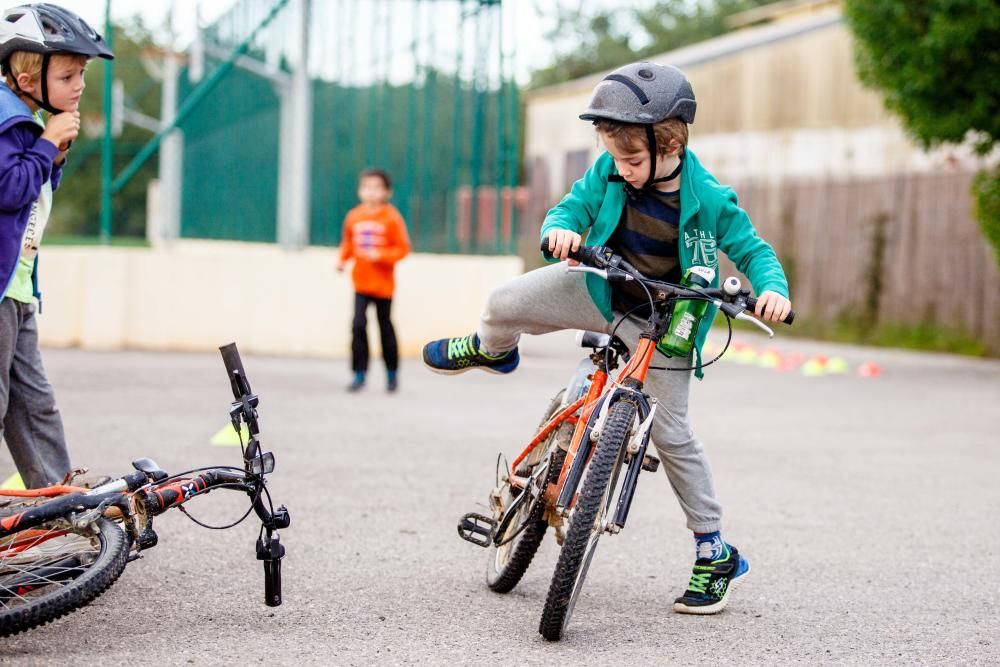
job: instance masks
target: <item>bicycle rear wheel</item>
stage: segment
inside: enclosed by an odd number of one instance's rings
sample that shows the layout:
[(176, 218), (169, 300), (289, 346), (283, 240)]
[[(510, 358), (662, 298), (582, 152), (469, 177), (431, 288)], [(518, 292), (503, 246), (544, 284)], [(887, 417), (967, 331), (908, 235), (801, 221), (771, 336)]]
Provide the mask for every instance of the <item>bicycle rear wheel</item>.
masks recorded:
[(42, 625), (89, 603), (105, 591), (118, 577), (126, 565), (130, 542), (123, 530), (114, 522), (101, 518), (92, 526), (76, 527), (64, 521), (48, 526), (26, 529), (0, 540), (0, 636), (8, 636)]
[[(505, 528), (499, 545), (490, 544), (486, 572), (487, 586), (497, 593), (509, 593), (519, 582), (530, 565), (543, 539), (548, 526), (545, 516), (546, 508), (540, 497), (548, 484), (557, 480), (566, 454), (556, 444), (564, 426), (572, 431), (572, 425), (567, 422), (554, 432), (544, 444), (538, 446), (526, 462), (532, 472), (540, 465), (548, 465), (547, 473), (539, 476), (537, 485), (519, 492), (532, 494), (523, 500), (515, 515)], [(565, 390), (561, 390), (551, 401), (540, 422), (539, 427), (543, 426), (562, 408)], [(511, 487), (506, 485), (503, 506), (508, 508), (515, 499)]]
[(610, 408), (596, 451), (588, 466), (579, 496), (570, 519), (566, 538), (560, 553), (539, 625), (539, 632), (549, 641), (559, 640), (567, 627), (599, 540), (604, 530), (605, 520), (611, 505), (623, 461), (625, 447), (637, 410), (635, 404), (621, 399)]

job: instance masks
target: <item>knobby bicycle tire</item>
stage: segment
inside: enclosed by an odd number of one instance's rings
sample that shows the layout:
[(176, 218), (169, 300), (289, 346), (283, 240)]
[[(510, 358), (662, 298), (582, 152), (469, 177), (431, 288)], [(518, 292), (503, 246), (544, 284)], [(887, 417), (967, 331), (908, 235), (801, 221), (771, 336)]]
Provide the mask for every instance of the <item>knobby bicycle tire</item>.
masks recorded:
[[(95, 524), (97, 531), (94, 535), (86, 535), (84, 530), (69, 530), (69, 532), (98, 540), (99, 550), (93, 562), (86, 566), (81, 574), (62, 585), (50, 585), (33, 592), (31, 598), (22, 598), (23, 602), (8, 606), (6, 602), (0, 601), (0, 636), (10, 636), (52, 621), (89, 603), (98, 597), (120, 576), (126, 565), (131, 542), (123, 530), (114, 522), (103, 518)], [(4, 573), (0, 568), (0, 594), (9, 600), (11, 596), (18, 597), (13, 590), (4, 586)], [(8, 576), (12, 578), (18, 576), (23, 577), (26, 571), (30, 577), (30, 566)], [(40, 559), (39, 568), (45, 567), (45, 559)]]
[[(544, 517), (546, 508), (542, 501), (532, 503), (530, 512), (522, 522), (512, 521), (505, 533), (514, 535), (521, 531), (510, 548), (512, 552), (506, 565), (498, 566), (497, 561), (500, 556), (499, 548), (494, 545), (490, 546), (486, 570), (487, 586), (495, 592), (503, 594), (511, 591), (520, 581), (530, 565), (544, 537), (549, 524)], [(552, 455), (543, 489), (549, 484), (557, 481), (566, 453), (557, 447)], [(547, 423), (563, 405), (565, 390), (561, 390), (551, 401), (540, 422), (539, 429)], [(553, 433), (544, 448), (550, 449), (565, 423)]]
[[(637, 411), (635, 403), (621, 399), (610, 408), (596, 451), (588, 466), (582, 489), (578, 497), (552, 579), (539, 625), (539, 631), (547, 640), (555, 641), (560, 639), (567, 625), (592, 557), (600, 532), (594, 533), (596, 523), (607, 506), (609, 489), (617, 479), (616, 470), (621, 464), (621, 454)], [(603, 525), (595, 529), (603, 530)]]

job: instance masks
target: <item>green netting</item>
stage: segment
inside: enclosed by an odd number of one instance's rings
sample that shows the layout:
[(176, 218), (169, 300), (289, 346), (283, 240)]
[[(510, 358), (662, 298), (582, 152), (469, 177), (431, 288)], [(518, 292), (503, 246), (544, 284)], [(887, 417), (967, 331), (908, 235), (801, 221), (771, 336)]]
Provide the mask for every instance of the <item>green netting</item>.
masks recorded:
[[(356, 174), (367, 166), (386, 169), (394, 180), (394, 203), (406, 217), (414, 245), (419, 251), (505, 253), (512, 247), (516, 222), (509, 196), (516, 181), (519, 105), (502, 36), (504, 17), (500, 3), (493, 0), (336, 0), (311, 2), (309, 71), (312, 84), (310, 243), (339, 244), (343, 217), (356, 203)], [(276, 237), (282, 87), (259, 74), (235, 67), (216, 82), (213, 92), (180, 124), (185, 136), (181, 235), (186, 237), (273, 241)], [(207, 79), (231, 50), (259, 29), (248, 54), (257, 62), (278, 72), (290, 72), (296, 65), (295, 3), (278, 0), (243, 0), (205, 33), (210, 49), (204, 72)], [(182, 101), (194, 88), (184, 75), (181, 90)]]
[[(279, 100), (269, 82), (235, 69), (218, 86), (216, 92), (199, 105), (181, 126), (184, 136), (183, 162), (184, 166), (181, 214), (181, 235), (185, 237), (270, 242), (276, 241), (275, 213), (277, 202)], [(188, 93), (182, 85), (181, 94)]]

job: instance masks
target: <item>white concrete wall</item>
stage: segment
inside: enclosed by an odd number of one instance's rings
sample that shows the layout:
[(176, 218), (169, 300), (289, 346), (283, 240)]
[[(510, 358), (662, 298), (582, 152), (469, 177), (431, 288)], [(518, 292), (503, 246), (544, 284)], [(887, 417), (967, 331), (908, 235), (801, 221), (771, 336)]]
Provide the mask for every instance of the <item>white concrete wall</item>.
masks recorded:
[[(325, 247), (286, 252), (275, 245), (185, 240), (164, 248), (46, 247), (41, 253), (40, 274), (44, 308), (39, 321), (42, 345), (79, 346), (90, 349), (213, 350), (226, 342), (237, 341), (243, 351), (267, 354), (342, 358), (348, 354), (354, 293), (348, 273), (335, 272), (336, 249)], [(403, 356), (417, 355), (426, 340), (473, 331), (488, 292), (503, 281), (521, 274), (524, 265), (519, 258), (415, 254), (397, 264), (393, 317)], [(377, 325), (373, 308), (369, 313), (369, 338), (375, 351), (378, 347)]]

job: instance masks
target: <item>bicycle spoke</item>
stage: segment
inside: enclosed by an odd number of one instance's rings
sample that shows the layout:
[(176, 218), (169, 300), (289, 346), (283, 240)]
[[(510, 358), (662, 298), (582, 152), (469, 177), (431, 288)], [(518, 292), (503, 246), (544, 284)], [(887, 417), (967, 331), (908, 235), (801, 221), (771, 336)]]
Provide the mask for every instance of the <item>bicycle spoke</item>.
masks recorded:
[[(32, 591), (49, 590), (53, 587), (65, 588), (85, 572), (99, 554), (100, 544), (95, 545), (90, 537), (51, 528), (34, 532), (29, 539), (18, 542), (16, 533), (6, 549), (0, 550), (0, 608), (11, 609), (17, 606), (31, 603), (31, 597), (23, 587), (29, 587)], [(68, 559), (76, 559), (76, 565), (60, 565)]]

